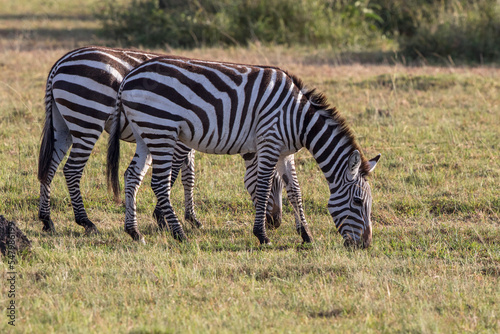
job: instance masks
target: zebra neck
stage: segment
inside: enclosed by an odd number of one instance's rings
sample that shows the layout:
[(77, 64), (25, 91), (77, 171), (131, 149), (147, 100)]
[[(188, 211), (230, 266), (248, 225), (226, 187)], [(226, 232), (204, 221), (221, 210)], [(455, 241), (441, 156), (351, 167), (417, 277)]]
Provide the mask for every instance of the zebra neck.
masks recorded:
[(317, 112), (311, 119), (306, 133), (304, 146), (309, 150), (320, 167), (329, 183), (330, 191), (334, 191), (341, 183), (344, 176), (344, 172), (348, 159), (349, 155), (354, 149), (352, 136), (345, 129), (344, 124), (337, 123), (330, 119), (326, 119)]

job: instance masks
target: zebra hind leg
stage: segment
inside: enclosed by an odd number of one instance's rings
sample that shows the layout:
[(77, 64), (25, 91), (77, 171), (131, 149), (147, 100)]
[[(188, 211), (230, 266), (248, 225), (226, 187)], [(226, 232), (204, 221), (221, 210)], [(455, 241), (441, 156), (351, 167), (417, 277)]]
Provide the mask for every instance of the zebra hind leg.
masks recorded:
[[(161, 208), (160, 202), (157, 199), (157, 203), (154, 210), (153, 215), (153, 216), (157, 223), (160, 230), (167, 230), (168, 226), (166, 222), (164, 214)], [(151, 187), (156, 196), (158, 190), (157, 190), (160, 186), (161, 182), (157, 179), (157, 175), (154, 171), (154, 166), (151, 181)]]
[[(161, 230), (167, 227), (164, 216), (158, 201), (157, 202), (153, 212), (153, 217), (157, 223), (157, 224)], [(153, 193), (156, 186), (161, 181), (157, 181), (155, 173), (152, 174), (151, 183), (151, 188), (153, 189)]]
[(280, 227), (282, 220), (282, 195), (283, 183), (282, 179), (278, 173), (274, 171), (273, 181), (267, 207), (266, 216), (266, 228), (271, 229), (276, 229)]
[(185, 203), (185, 220), (189, 222), (193, 227), (198, 228), (202, 228), (203, 226), (201, 222), (197, 218), (195, 213), (194, 206), (193, 193), (195, 180), (194, 157), (194, 150), (190, 150), (184, 159), (181, 167), (182, 169), (181, 179), (183, 184), (184, 189)]
[(256, 196), (256, 206), (255, 204), (256, 212), (253, 233), (259, 240), (260, 244), (270, 244), (270, 240), (267, 236), (265, 227), (266, 209), (272, 185), (272, 181), (278, 161), (279, 155), (272, 146), (265, 142), (266, 145), (257, 148), (263, 154), (258, 154), (257, 163), (257, 181), (255, 198)]
[[(143, 235), (139, 232), (137, 224), (136, 203), (136, 195), (140, 185), (151, 163), (151, 157), (143, 141), (138, 139), (136, 148), (136, 152), (132, 161), (126, 171), (124, 176), (125, 182), (125, 205), (126, 209), (125, 222), (125, 231), (131, 236), (133, 240), (144, 244), (145, 242)], [(152, 181), (152, 187), (154, 190), (153, 179)]]
[[(48, 168), (45, 179), (40, 179), (40, 188), (39, 211), (38, 217), (42, 221), (43, 225), (42, 231), (51, 233), (55, 232), (54, 224), (51, 218), (50, 205), (51, 187), (51, 183), (54, 177), (58, 167), (72, 143), (70, 134), (67, 127), (58, 113), (55, 113), (54, 126), (53, 130), (54, 132), (52, 153), (51, 154), (50, 165), (41, 167), (42, 168)], [(50, 152), (43, 152), (41, 151), (48, 148), (41, 147), (40, 155)]]
[(63, 170), (67, 185), (74, 213), (76, 223), (84, 228), (86, 234), (92, 234), (99, 233), (98, 229), (88, 217), (84, 206), (81, 194), (80, 185), (83, 170), (89, 157), (93, 147), (98, 138), (94, 137), (78, 138), (73, 137), (73, 146)]
[[(155, 148), (155, 152), (158, 155), (152, 154), (153, 164), (153, 169), (152, 188), (158, 200), (158, 204), (162, 211), (162, 213), (168, 225), (168, 228), (175, 239), (181, 241), (186, 241), (188, 240), (180, 223), (174, 211), (170, 201), (171, 179), (173, 152), (173, 148), (168, 146), (160, 148)], [(160, 229), (165, 229), (164, 222), (160, 226), (159, 224)], [(157, 182), (161, 180), (164, 182)]]
[(39, 213), (38, 216), (43, 224), (42, 231), (51, 233), (55, 232), (55, 227), (50, 214), (50, 204), (51, 182), (53, 178), (59, 162), (53, 160), (52, 163), (51, 170), (47, 176), (46, 180), (42, 181), (40, 185)]
[(293, 155), (289, 155), (278, 162), (278, 173), (281, 175), (286, 187), (289, 201), (293, 207), (296, 224), (297, 233), (302, 237), (304, 243), (311, 243), (313, 240), (312, 235), (307, 224), (303, 208), (301, 192), (296, 173)]

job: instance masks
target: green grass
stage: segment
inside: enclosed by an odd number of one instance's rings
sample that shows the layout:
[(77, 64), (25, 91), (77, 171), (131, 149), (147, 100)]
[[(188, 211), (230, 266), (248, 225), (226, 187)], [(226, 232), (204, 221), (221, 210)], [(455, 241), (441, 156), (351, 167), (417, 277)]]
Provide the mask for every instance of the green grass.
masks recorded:
[[(306, 214), (315, 242), (305, 248), (294, 230), (293, 211), (285, 201), (282, 227), (268, 233), (273, 245), (261, 248), (252, 233), (254, 209), (243, 184), (244, 164), (240, 157), (197, 154), (195, 200), (198, 216), (205, 226), (201, 231), (185, 226), (191, 242), (180, 244), (169, 235), (157, 231), (151, 215), (155, 202), (148, 173), (138, 195), (139, 227), (148, 242), (145, 246), (134, 243), (123, 230), (124, 206), (114, 203), (105, 185), (104, 168), (107, 134), (98, 143), (83, 175), (82, 192), (89, 215), (103, 233), (98, 236), (87, 237), (75, 223), (61, 167), (53, 181), (52, 214), (58, 233), (49, 236), (41, 232), (42, 223), (37, 220), (39, 185), (36, 176), (38, 148), (44, 114), (43, 101), (45, 78), (52, 64), (74, 45), (68, 39), (48, 40), (49, 47), (42, 47), (43, 40), (0, 38), (0, 63), (0, 214), (17, 222), (33, 243), (32, 252), (18, 260), (16, 288), (17, 317), (15, 330), (8, 325), (6, 316), (0, 317), (0, 332), (146, 333), (225, 332), (412, 332), (417, 333), (498, 332), (500, 328), (500, 217), (500, 164), (497, 156), (500, 148), (500, 126), (499, 69), (492, 67), (421, 67), (348, 65), (335, 67), (311, 60), (311, 54), (298, 49), (252, 46), (248, 48), (176, 50), (172, 53), (196, 57), (283, 66), (327, 95), (351, 124), (367, 157), (382, 153), (382, 159), (370, 181), (373, 194), (374, 245), (368, 250), (351, 251), (344, 248), (327, 210), (328, 185), (309, 153), (301, 151), (295, 156)], [(173, 190), (173, 204), (179, 216), (183, 217), (183, 188), (177, 183)], [(134, 146), (122, 144), (122, 173), (133, 154)], [(0, 305), (3, 309), (9, 303), (7, 284), (0, 284)], [(31, 10), (20, 2), (17, 13)], [(84, 44), (92, 38), (92, 33), (75, 44)], [(4, 261), (2, 279), (6, 278), (7, 265)], [(12, 21), (0, 20), (0, 29)], [(56, 18), (50, 25), (59, 26)]]

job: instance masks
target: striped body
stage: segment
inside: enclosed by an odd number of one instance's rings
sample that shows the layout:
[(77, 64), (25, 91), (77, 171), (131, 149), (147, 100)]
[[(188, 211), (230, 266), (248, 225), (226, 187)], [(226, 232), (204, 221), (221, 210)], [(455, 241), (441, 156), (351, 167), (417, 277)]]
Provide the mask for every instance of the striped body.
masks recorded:
[[(72, 146), (68, 159), (64, 167), (64, 172), (77, 224), (83, 226), (87, 232), (97, 231), (96, 227), (89, 219), (84, 207), (80, 190), (80, 181), (83, 170), (94, 146), (103, 131), (108, 130), (110, 126), (109, 117), (115, 109), (117, 91), (125, 75), (140, 64), (159, 55), (137, 51), (96, 47), (86, 47), (69, 52), (55, 63), (51, 70), (47, 80), (45, 101), (46, 109), (46, 117), (40, 155), (38, 176), (41, 183), (39, 215), (44, 224), (44, 231), (54, 231), (54, 226), (50, 216), (50, 185), (57, 169), (68, 149)], [(193, 202), (194, 172), (194, 155), (190, 148), (180, 143), (175, 148), (172, 181), (176, 178), (181, 167), (185, 196), (185, 218), (196, 226), (201, 226), (196, 218)], [(281, 202), (273, 201), (274, 197), (281, 199), (282, 181), (277, 177), (275, 184), (276, 195), (270, 199), (268, 212), (276, 212), (276, 219), (268, 218), (271, 223), (278, 225), (281, 212)], [(125, 117), (122, 117), (119, 131), (121, 139), (130, 142), (136, 141)], [(161, 225), (164, 219), (158, 206), (155, 210), (155, 216)], [(131, 163), (141, 162), (147, 158), (136, 155)], [(249, 182), (256, 183), (255, 178)]]
[[(348, 243), (369, 245), (371, 241), (371, 193), (366, 177), (376, 164), (378, 157), (369, 161), (362, 156), (353, 136), (338, 112), (327, 107), (324, 96), (303, 89), (301, 81), (278, 68), (186, 59), (157, 58), (139, 66), (128, 74), (122, 83), (118, 95), (117, 109), (114, 114), (116, 125), (120, 120), (120, 107), (124, 110), (137, 141), (137, 152), (145, 150), (152, 155), (153, 173), (157, 179), (168, 181), (154, 189), (174, 237), (183, 240), (185, 236), (170, 203), (170, 183), (173, 149), (178, 142), (202, 152), (217, 154), (244, 154), (256, 151), (257, 165), (257, 180), (255, 198), (256, 216), (253, 231), (261, 243), (269, 243), (264, 226), (267, 199), (270, 193), (272, 178), (275, 170), (285, 168), (284, 158), (306, 146), (318, 163), (330, 185), (329, 210), (340, 232)], [(135, 196), (136, 188), (126, 187), (126, 211), (125, 228), (132, 236), (136, 235)], [(108, 165), (112, 166), (117, 157), (113, 152), (117, 142), (118, 126), (114, 126), (110, 138)], [(127, 171), (126, 182), (137, 185), (136, 178), (142, 171), (142, 165), (131, 165)], [(306, 223), (299, 218), (298, 230), (305, 242), (311, 241), (311, 236)]]

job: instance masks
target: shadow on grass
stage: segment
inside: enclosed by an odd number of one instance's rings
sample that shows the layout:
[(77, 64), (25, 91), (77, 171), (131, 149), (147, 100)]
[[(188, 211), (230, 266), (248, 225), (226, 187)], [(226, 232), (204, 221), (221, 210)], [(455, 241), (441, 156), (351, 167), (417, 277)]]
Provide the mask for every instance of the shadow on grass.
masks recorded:
[[(224, 251), (237, 252), (270, 251), (283, 251), (291, 249), (296, 249), (297, 251), (310, 250), (313, 248), (312, 244), (298, 244), (292, 243), (284, 244), (258, 245), (256, 239), (254, 240), (250, 230), (237, 227), (233, 228), (223, 227), (225, 228), (212, 227), (199, 229), (191, 227), (188, 223), (184, 223), (183, 227), (190, 241), (199, 245), (200, 250), (207, 252), (220, 252)], [(160, 230), (156, 224), (149, 224), (140, 230), (145, 236), (156, 237), (160, 234), (164, 233), (169, 238), (173, 238), (169, 230)], [(198, 237), (209, 241), (197, 241)], [(230, 241), (235, 239), (241, 242), (236, 243)]]
[(39, 225), (39, 229), (32, 230), (28, 230), (26, 233), (27, 236), (37, 238), (46, 238), (44, 239), (52, 238), (65, 238), (65, 237), (77, 239), (83, 238), (87, 238), (89, 240), (98, 236), (108, 235), (100, 233), (98, 234), (86, 234), (84, 228), (76, 224), (76, 223), (72, 226), (57, 229), (57, 226), (55, 232), (46, 232), (42, 231), (43, 224), (41, 222)]
[(0, 20), (49, 20), (53, 21), (56, 20), (69, 20), (90, 21), (96, 21), (95, 17), (92, 15), (72, 15), (50, 14), (0, 14)]
[(481, 274), (485, 276), (490, 276), (498, 278), (500, 278), (500, 265), (495, 266), (493, 265), (489, 266), (488, 266), (481, 269)]
[(344, 312), (342, 309), (338, 308), (335, 308), (330, 310), (324, 311), (314, 312), (310, 312), (309, 315), (310, 318), (336, 318), (341, 316), (345, 313)]
[(404, 58), (400, 60), (396, 52), (391, 51), (387, 52), (379, 51), (355, 52), (343, 52), (337, 53), (329, 51), (327, 53), (321, 52), (304, 57), (304, 63), (308, 65), (331, 65), (336, 66), (358, 64), (381, 65), (389, 65), (400, 64), (405, 62)]
[[(325, 282), (334, 284), (339, 277), (348, 278), (352, 276), (351, 269), (344, 265), (332, 264), (324, 264), (320, 265), (311, 263), (300, 263), (288, 262), (278, 266), (272, 263), (262, 264), (262, 266), (256, 266), (245, 263), (239, 263), (238, 265), (222, 266), (214, 270), (213, 268), (201, 269), (200, 274), (208, 278), (219, 277), (226, 277), (232, 280), (238, 280), (244, 277), (250, 278), (257, 281), (264, 282), (278, 281), (283, 282), (287, 282), (291, 280), (296, 280), (307, 277), (314, 279), (321, 277)], [(311, 313), (311, 317), (328, 317), (333, 316), (337, 312), (330, 313), (332, 310), (327, 311)]]
[(56, 40), (62, 44), (67, 41), (92, 41), (98, 32), (98, 30), (91, 28), (81, 28), (59, 29), (53, 29), (49, 28), (39, 29), (5, 28), (0, 30), (0, 34), (2, 39), (14, 41), (20, 38), (38, 40)]
[(312, 250), (313, 248), (312, 244), (295, 244), (291, 243), (285, 244), (258, 245), (254, 243), (244, 243), (238, 244), (226, 242), (220, 242), (216, 243), (208, 242), (203, 242), (199, 243), (200, 250), (207, 252), (256, 252), (279, 251), (285, 251), (293, 249), (297, 251), (305, 251)]
[[(34, 49), (51, 49), (55, 46), (70, 48), (80, 45), (91, 44), (96, 44), (100, 40), (104, 40), (99, 36), (99, 29), (96, 29), (96, 18), (91, 15), (69, 15), (47, 14), (17, 14), (5, 15), (0, 15), (0, 24), (3, 20), (8, 27), (0, 29), (0, 35), (2, 40), (8, 43), (12, 43), (14, 48), (19, 48), (19, 43), (22, 50), (27, 51)], [(45, 27), (35, 28), (28, 28), (32, 22), (37, 25), (42, 25), (42, 21)], [(47, 27), (46, 21), (51, 22), (47, 25), (58, 24), (53, 28)], [(79, 27), (75, 27), (75, 21), (79, 22)]]

